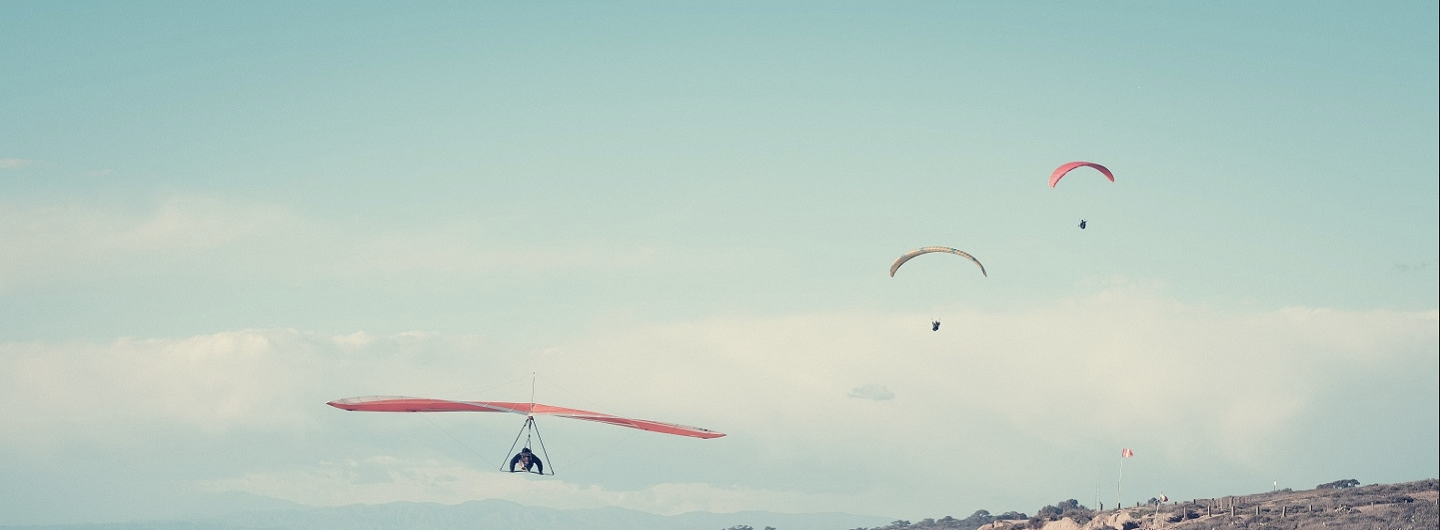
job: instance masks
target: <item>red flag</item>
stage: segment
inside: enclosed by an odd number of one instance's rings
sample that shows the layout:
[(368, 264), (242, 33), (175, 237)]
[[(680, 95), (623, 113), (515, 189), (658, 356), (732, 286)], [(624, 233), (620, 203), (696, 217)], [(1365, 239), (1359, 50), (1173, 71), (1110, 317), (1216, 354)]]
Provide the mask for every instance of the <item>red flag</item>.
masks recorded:
[(1126, 458), (1133, 457), (1134, 455), (1133, 451), (1127, 447), (1122, 449), (1121, 457)]

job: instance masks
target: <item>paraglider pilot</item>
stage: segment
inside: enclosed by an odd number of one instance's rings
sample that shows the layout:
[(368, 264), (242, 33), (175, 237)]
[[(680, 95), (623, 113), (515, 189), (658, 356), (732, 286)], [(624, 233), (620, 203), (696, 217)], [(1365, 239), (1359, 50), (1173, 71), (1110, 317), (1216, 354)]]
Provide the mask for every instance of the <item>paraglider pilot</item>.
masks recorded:
[(932, 331), (938, 331), (938, 330), (940, 326), (940, 322), (939, 320), (936, 320), (932, 321)]
[(543, 462), (527, 448), (522, 448), (520, 452), (511, 459), (509, 471), (513, 473), (517, 464), (521, 465), (523, 471), (531, 472), (532, 465), (535, 469), (534, 473), (543, 474)]
[(1079, 228), (1084, 229), (1085, 229), (1087, 224), (1086, 220), (1082, 219), (1079, 224)]

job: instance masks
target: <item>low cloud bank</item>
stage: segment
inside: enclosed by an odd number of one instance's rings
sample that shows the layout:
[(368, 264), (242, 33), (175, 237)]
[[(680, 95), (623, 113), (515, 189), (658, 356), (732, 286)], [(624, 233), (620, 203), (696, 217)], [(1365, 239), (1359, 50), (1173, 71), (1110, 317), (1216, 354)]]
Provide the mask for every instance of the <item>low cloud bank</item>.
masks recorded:
[[(242, 330), (181, 338), (121, 338), (106, 342), (15, 342), (0, 344), (0, 437), (0, 468), (30, 457), (90, 450), (97, 438), (128, 448), (105, 456), (137, 469), (165, 458), (159, 432), (199, 442), (246, 439), (250, 458), (212, 464), (205, 488), (244, 491), (315, 505), (403, 500), (447, 502), (494, 497), (564, 508), (611, 505), (662, 513), (746, 510), (895, 512), (883, 506), (930, 506), (958, 498), (993, 508), (1034, 504), (1033, 484), (1049, 479), (1059, 496), (1110, 478), (1115, 452), (1125, 445), (1149, 461), (1126, 468), (1138, 488), (1177, 483), (1162, 470), (1206, 477), (1198, 464), (1232, 470), (1265, 470), (1266, 461), (1291, 452), (1342, 467), (1370, 449), (1295, 445), (1316, 433), (1325, 402), (1342, 391), (1373, 412), (1369, 425), (1435, 424), (1437, 312), (1355, 311), (1309, 308), (1230, 312), (1175, 303), (1147, 289), (1121, 286), (1090, 296), (1014, 313), (988, 313), (960, 306), (946, 312), (958, 325), (943, 332), (916, 331), (924, 315), (812, 314), (763, 319), (713, 319), (666, 325), (612, 328), (529, 352), (498, 351), (480, 336), (325, 334), (282, 329)], [(436, 417), (443, 430), (493, 424), (504, 428), (452, 438), (409, 417), (343, 412), (322, 405), (331, 398), (375, 394), (528, 400), (530, 372), (538, 372), (538, 401), (719, 429), (730, 437), (702, 441), (641, 433), (554, 481), (490, 472), (455, 441), (489, 447), (509, 442), (511, 417)], [(571, 461), (596, 437), (632, 435), (623, 429), (548, 423)], [(1421, 469), (1435, 465), (1434, 438), (1396, 442), (1392, 449)], [(1383, 383), (1408, 376), (1406, 389)], [(872, 484), (902, 484), (886, 494)], [(914, 455), (924, 465), (906, 466), (906, 455)], [(627, 465), (632, 449), (647, 455)], [(7, 480), (45, 480), (39, 474)]]

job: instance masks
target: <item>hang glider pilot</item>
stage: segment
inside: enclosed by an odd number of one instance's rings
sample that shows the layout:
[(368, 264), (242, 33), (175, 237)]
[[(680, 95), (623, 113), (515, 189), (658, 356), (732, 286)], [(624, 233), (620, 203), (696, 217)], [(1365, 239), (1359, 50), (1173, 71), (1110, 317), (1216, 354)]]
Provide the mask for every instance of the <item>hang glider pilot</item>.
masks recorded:
[(1087, 224), (1086, 220), (1082, 219), (1079, 224), (1079, 228), (1083, 230), (1084, 229), (1085, 229)]
[(938, 330), (940, 326), (940, 322), (939, 320), (936, 320), (932, 321), (932, 331), (938, 331)]
[[(523, 471), (543, 474), (543, 463), (528, 447), (523, 449), (511, 459), (509, 471), (513, 473), (517, 464), (521, 465)], [(535, 467), (533, 472), (531, 467)]]

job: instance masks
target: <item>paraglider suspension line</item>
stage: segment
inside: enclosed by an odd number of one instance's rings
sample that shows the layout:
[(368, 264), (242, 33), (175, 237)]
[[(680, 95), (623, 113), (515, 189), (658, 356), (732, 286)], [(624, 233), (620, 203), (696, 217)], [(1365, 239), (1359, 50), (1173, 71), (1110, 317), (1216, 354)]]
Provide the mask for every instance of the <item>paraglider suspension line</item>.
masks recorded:
[[(537, 446), (546, 470), (543, 475), (555, 475), (553, 463), (548, 455), (539, 430), (532, 416), (527, 416), (526, 420), (512, 443), (506, 455), (502, 460), (500, 471), (509, 471), (506, 467), (515, 450), (521, 436), (525, 437), (526, 441), (522, 448), (532, 448), (532, 453)], [(532, 447), (532, 436), (534, 444)]]

